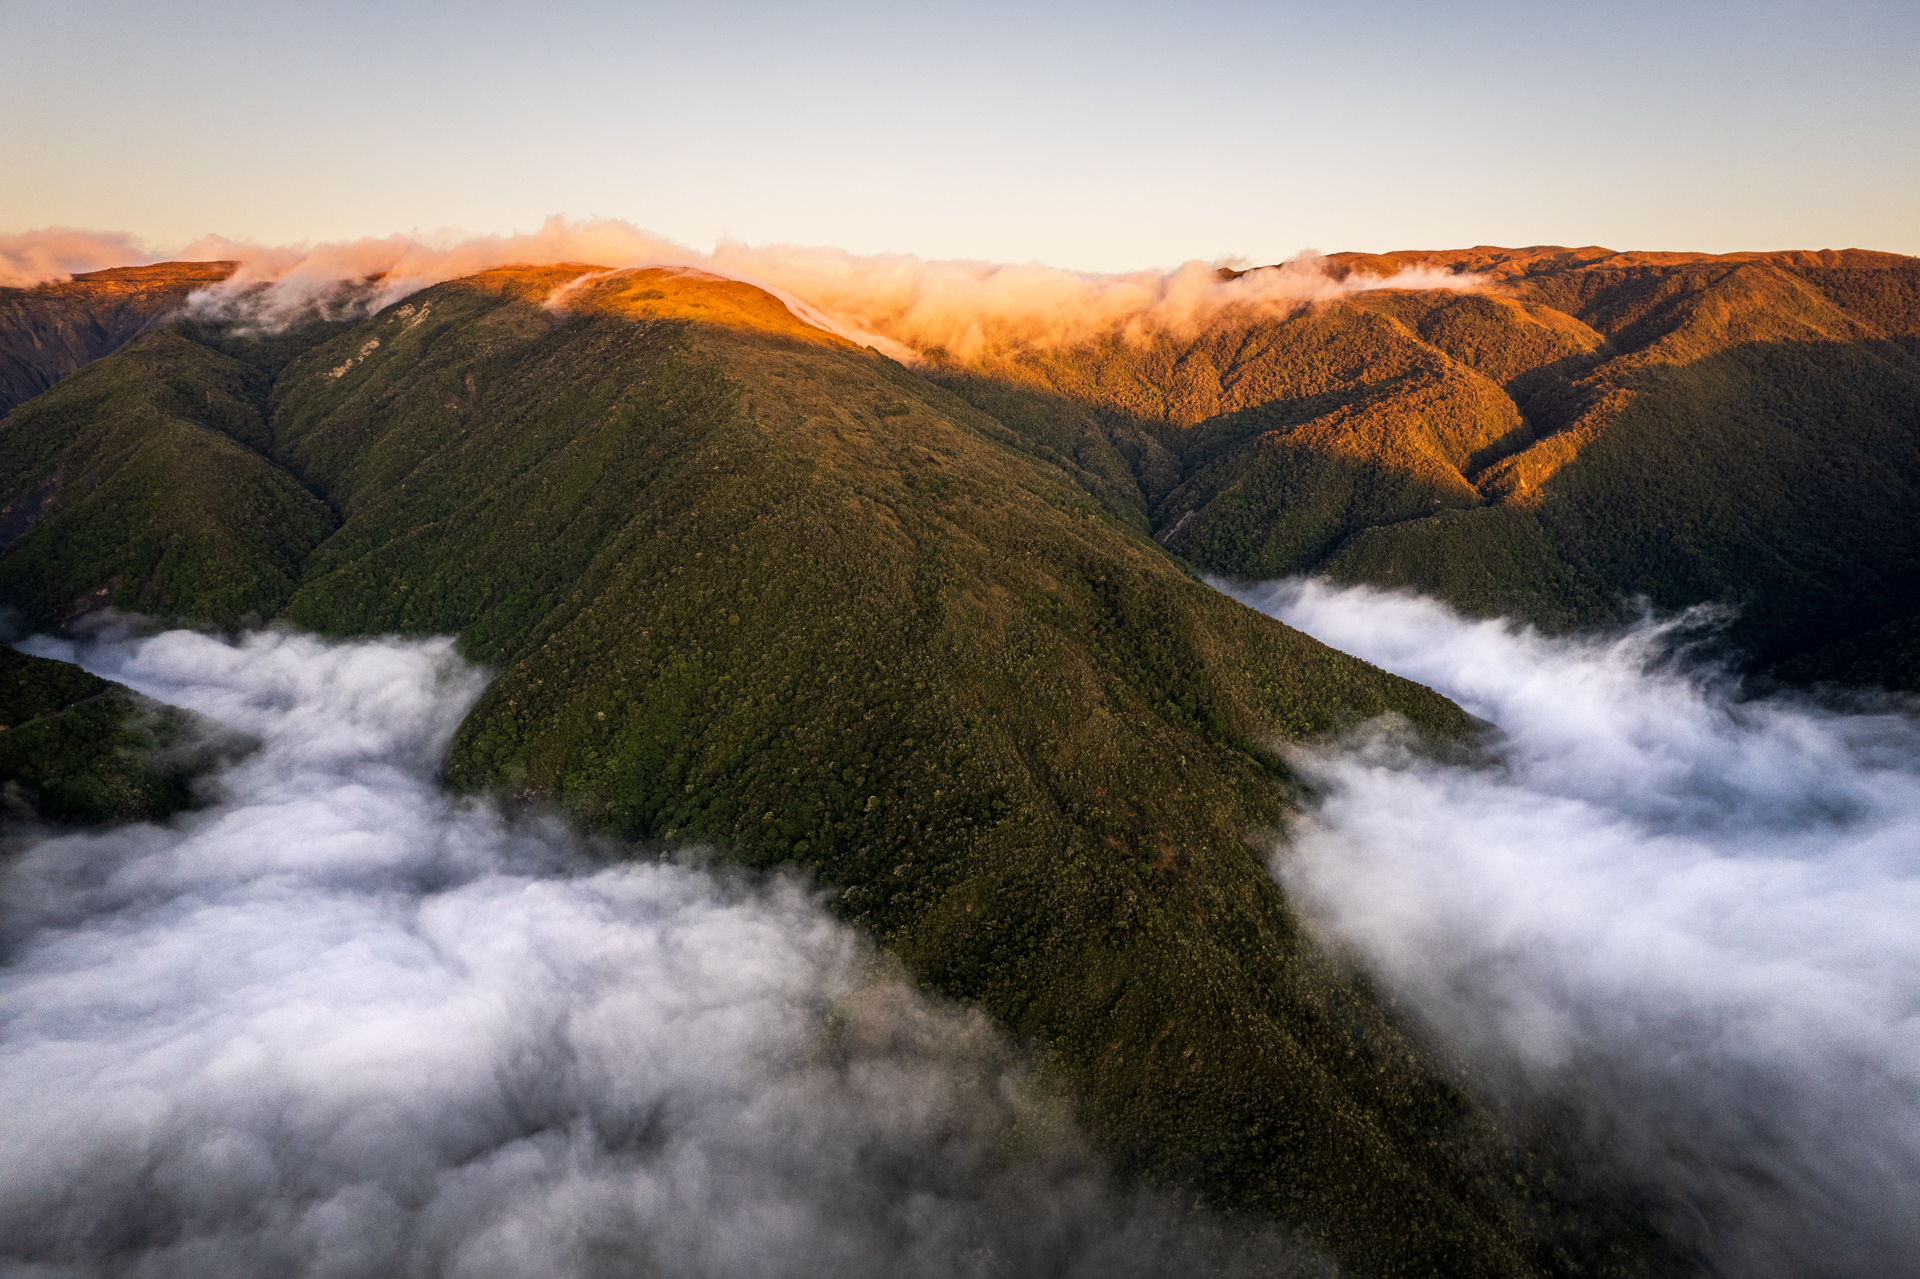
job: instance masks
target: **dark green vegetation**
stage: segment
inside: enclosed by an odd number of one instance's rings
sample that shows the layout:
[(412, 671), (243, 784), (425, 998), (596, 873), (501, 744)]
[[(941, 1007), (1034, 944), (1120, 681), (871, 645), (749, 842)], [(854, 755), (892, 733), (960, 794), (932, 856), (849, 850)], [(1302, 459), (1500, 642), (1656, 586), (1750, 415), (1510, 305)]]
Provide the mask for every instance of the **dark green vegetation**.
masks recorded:
[(7, 506), (0, 516), (0, 596), (39, 626), (56, 625), (109, 602), (126, 609), (229, 623), (272, 615), (285, 605), (308, 556), (336, 523), (327, 505), (263, 455), (270, 438), (261, 410), (271, 380), (264, 372), (167, 328), (145, 333), (108, 360), (96, 362), (15, 411), (0, 434), (0, 475), (7, 476)]
[(1433, 593), (1474, 614), (1516, 614), (1557, 629), (1616, 619), (1643, 597), (1665, 610), (1713, 600), (1740, 608), (1729, 637), (1754, 665), (1778, 662), (1920, 612), (1920, 261), (1871, 253), (1702, 256), (1488, 250), (1333, 259), (1337, 269), (1383, 275), (1411, 265), (1485, 273), (1490, 292), (1364, 292), (1284, 318), (1221, 324), (1191, 339), (1007, 352), (969, 368), (943, 367), (938, 379), (1068, 464), (1088, 491), (1196, 566), (1256, 579), (1303, 571)]
[[(461, 729), (445, 768), (452, 784), (559, 804), (585, 827), (632, 839), (714, 843), (748, 864), (801, 863), (838, 891), (838, 909), (876, 934), (930, 986), (984, 1007), (1033, 1044), (1120, 1166), (1186, 1186), (1222, 1209), (1283, 1217), (1363, 1273), (1487, 1275), (1630, 1271), (1644, 1241), (1602, 1207), (1575, 1214), (1551, 1177), (1508, 1145), (1356, 980), (1320, 957), (1299, 931), (1253, 840), (1284, 816), (1290, 784), (1275, 745), (1390, 712), (1443, 739), (1469, 736), (1474, 725), (1444, 698), (1320, 645), (1198, 585), (1138, 532), (1140, 512), (1095, 500), (1025, 432), (889, 361), (804, 326), (758, 290), (688, 273), (622, 273), (570, 294), (564, 312), (542, 304), (577, 268), (499, 270), (429, 290), (303, 352), (172, 330), (131, 345), (16, 413), (0, 438), (7, 501), (59, 479), (31, 532), (0, 560), (0, 585), (31, 626), (59, 625), (81, 599), (221, 620), (266, 613), (330, 633), (449, 632), (501, 674)], [(1437, 457), (1488, 447), (1471, 428), (1415, 447)]]
[(1773, 668), (1770, 674), (1796, 684), (1827, 683), (1877, 688), (1906, 693), (1920, 693), (1920, 618), (1908, 618), (1799, 656)]
[(67, 663), (30, 656), (0, 644), (0, 816), (88, 822), (162, 817), (192, 805), (192, 779), (234, 748), (234, 743), (189, 713), (157, 703)]

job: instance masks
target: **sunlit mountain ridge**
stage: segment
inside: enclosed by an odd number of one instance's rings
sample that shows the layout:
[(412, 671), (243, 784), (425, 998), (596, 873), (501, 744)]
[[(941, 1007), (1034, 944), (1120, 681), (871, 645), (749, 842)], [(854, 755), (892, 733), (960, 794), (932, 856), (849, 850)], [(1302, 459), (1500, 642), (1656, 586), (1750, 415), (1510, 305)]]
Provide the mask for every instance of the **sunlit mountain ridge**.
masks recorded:
[[(1756, 666), (1874, 642), (1920, 610), (1920, 263), (1883, 254), (1663, 255), (1475, 249), (1452, 254), (1333, 255), (1313, 270), (1425, 286), (1231, 295), (1190, 331), (1132, 322), (1089, 340), (999, 338), (901, 363), (811, 320), (768, 290), (695, 267), (506, 266), (424, 287), (368, 316), (347, 305), (267, 329), (229, 306), (176, 315), (182, 288), (225, 278), (157, 272), (136, 333), (12, 410), (0, 428), (0, 593), (19, 629), (84, 631), (115, 609), (231, 629), (275, 621), (338, 636), (447, 634), (498, 675), (457, 731), (443, 770), (453, 787), (565, 812), (579, 827), (645, 848), (703, 844), (753, 866), (798, 863), (931, 988), (982, 1007), (1038, 1049), (1108, 1157), (1218, 1207), (1285, 1222), (1362, 1273), (1647, 1274), (1680, 1266), (1615, 1186), (1582, 1180), (1572, 1134), (1546, 1131), (1516, 1145), (1356, 977), (1305, 936), (1258, 847), (1303, 801), (1285, 749), (1389, 714), (1443, 752), (1467, 750), (1482, 726), (1440, 695), (1320, 644), (1199, 584), (1198, 569), (1249, 579), (1304, 572), (1431, 592), (1470, 612), (1514, 614), (1558, 630), (1617, 620), (1640, 606), (1734, 605), (1730, 639)], [(8, 296), (16, 314), (72, 304), (57, 284)]]
[(1198, 566), (1248, 579), (1319, 570), (1343, 580), (1420, 589), (1477, 615), (1513, 614), (1557, 629), (1622, 619), (1646, 600), (1668, 610), (1713, 600), (1739, 609), (1730, 637), (1751, 661), (1773, 663), (1920, 613), (1919, 507), (1920, 261), (1870, 252), (1703, 255), (1480, 249), (1326, 259), (1330, 270), (1389, 274), (1413, 267), (1477, 273), (1486, 283), (1472, 292), (1381, 290), (1213, 329), (1195, 339), (1111, 340), (1070, 349), (1011, 349), (987, 360), (939, 366), (939, 380), (1077, 462), (1106, 501)]

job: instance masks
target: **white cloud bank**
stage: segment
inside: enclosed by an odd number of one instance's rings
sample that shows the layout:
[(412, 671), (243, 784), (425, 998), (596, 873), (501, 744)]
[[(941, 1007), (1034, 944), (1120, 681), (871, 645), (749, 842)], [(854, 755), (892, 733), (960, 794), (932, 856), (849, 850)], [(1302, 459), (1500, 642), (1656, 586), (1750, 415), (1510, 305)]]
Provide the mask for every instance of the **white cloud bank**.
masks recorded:
[(442, 794), (432, 766), (485, 679), (440, 641), (337, 644), (267, 633), (234, 644), (176, 631), (137, 642), (34, 645), (257, 736), (264, 746), (220, 777), (218, 803), (169, 823), (33, 839), (0, 870), (0, 1270), (19, 1275), (589, 1276), (925, 1276), (1185, 1274), (1275, 1264), (1289, 1255), (1276, 1240), (1230, 1240), (1160, 1199), (1116, 1191), (983, 1017), (928, 1003), (794, 883), (726, 879), (681, 864), (606, 863), (556, 825), (508, 821), (489, 805)]
[[(803, 320), (906, 360), (937, 348), (964, 362), (1009, 347), (1073, 345), (1116, 333), (1135, 338), (1160, 331), (1186, 337), (1233, 313), (1254, 317), (1284, 315), (1310, 303), (1379, 288), (1468, 290), (1481, 285), (1480, 276), (1409, 267), (1389, 278), (1356, 273), (1336, 281), (1313, 253), (1223, 281), (1214, 263), (1188, 262), (1176, 268), (1112, 274), (1073, 272), (1043, 265), (924, 260), (907, 254), (857, 255), (833, 248), (723, 244), (703, 253), (616, 219), (569, 220), (553, 216), (534, 232), (429, 241), (401, 235), (296, 246), (267, 246), (210, 235), (177, 251), (182, 260), (233, 260), (240, 264), (235, 276), (195, 296), (201, 313), (277, 326), (315, 307), (331, 313), (375, 311), (427, 286), (499, 266), (579, 263), (608, 268), (651, 266), (693, 267), (760, 286), (780, 298)], [(61, 279), (81, 261), (109, 266), (97, 256), (129, 237), (56, 230), (0, 237), (0, 283)]]
[(1232, 594), (1325, 642), (1436, 688), (1500, 729), (1491, 764), (1450, 767), (1408, 752), (1383, 725), (1340, 748), (1301, 755), (1299, 766), (1321, 791), (1315, 814), (1297, 824), (1275, 870), (1322, 935), (1355, 956), (1470, 1063), (1473, 1084), (1515, 1105), (1570, 1102), (1616, 1170), (1654, 1193), (1661, 1222), (1728, 1276), (1920, 1274), (1920, 778), (1920, 718), (1911, 702), (1843, 713), (1801, 700), (1730, 701), (1724, 680), (1662, 660), (1686, 619), (1606, 638), (1548, 639), (1498, 621), (1466, 621), (1433, 602), (1305, 580), (1231, 589)]
[(121, 266), (145, 265), (163, 259), (151, 247), (129, 233), (92, 231), (76, 228), (58, 227), (0, 235), (0, 287), (27, 288), (43, 283), (68, 281), (75, 274)]

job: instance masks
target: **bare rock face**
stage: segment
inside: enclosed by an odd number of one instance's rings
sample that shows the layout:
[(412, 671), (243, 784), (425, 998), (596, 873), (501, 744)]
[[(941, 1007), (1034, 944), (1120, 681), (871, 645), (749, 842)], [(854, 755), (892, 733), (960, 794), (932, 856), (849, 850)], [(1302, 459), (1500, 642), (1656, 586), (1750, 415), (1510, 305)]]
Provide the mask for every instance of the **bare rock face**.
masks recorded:
[(144, 330), (178, 309), (191, 292), (228, 278), (237, 267), (237, 262), (169, 262), (141, 267), (113, 268), (74, 276), (70, 281), (27, 288), (0, 288), (0, 416), (91, 361), (113, 352)]

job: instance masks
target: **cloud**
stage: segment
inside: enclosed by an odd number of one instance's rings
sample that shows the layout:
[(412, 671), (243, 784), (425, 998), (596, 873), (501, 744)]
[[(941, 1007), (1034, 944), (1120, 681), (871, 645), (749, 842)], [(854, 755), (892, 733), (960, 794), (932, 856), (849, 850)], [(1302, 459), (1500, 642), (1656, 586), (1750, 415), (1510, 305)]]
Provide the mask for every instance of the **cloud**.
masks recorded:
[(1328, 275), (1315, 255), (1307, 254), (1280, 265), (1222, 280), (1216, 264), (1189, 262), (1173, 270), (1101, 275), (1072, 272), (1035, 263), (1012, 265), (971, 262), (927, 262), (904, 254), (863, 257), (836, 250), (723, 246), (714, 252), (712, 270), (768, 279), (846, 325), (879, 334), (915, 352), (941, 350), (964, 363), (1013, 348), (1071, 346), (1114, 335), (1136, 340), (1158, 332), (1185, 339), (1231, 314), (1254, 318), (1287, 314), (1312, 302), (1379, 288), (1476, 288), (1479, 278), (1425, 270), (1404, 271), (1390, 278), (1356, 274), (1338, 282)]
[(1698, 617), (1667, 620), (1606, 637), (1550, 639), (1500, 621), (1465, 621), (1429, 600), (1291, 580), (1233, 591), (1243, 600), (1338, 647), (1437, 688), (1500, 729), (1492, 762), (1450, 767), (1412, 753), (1386, 724), (1298, 760), (1320, 797), (1276, 859), (1276, 872), (1325, 938), (1348, 951), (1470, 1063), (1472, 1084), (1515, 1108), (1570, 1103), (1614, 1171), (1653, 1193), (1665, 1226), (1728, 1275), (1920, 1274), (1920, 1224), (1911, 1203), (1920, 1175), (1920, 754), (1920, 721), (1911, 702), (1836, 709), (1793, 698), (1739, 701), (1725, 678), (1671, 657)]
[(1471, 290), (1483, 283), (1479, 277), (1414, 267), (1387, 278), (1356, 273), (1335, 281), (1312, 254), (1222, 280), (1216, 263), (1188, 262), (1172, 270), (1106, 274), (1072, 272), (1043, 265), (924, 260), (903, 254), (861, 256), (830, 248), (720, 244), (710, 254), (680, 245), (619, 220), (550, 218), (535, 232), (432, 241), (401, 235), (289, 247), (260, 245), (211, 235), (180, 250), (179, 258), (239, 261), (235, 276), (195, 296), (201, 313), (276, 327), (314, 309), (329, 314), (372, 312), (435, 283), (506, 265), (680, 266), (697, 268), (766, 288), (806, 321), (907, 361), (937, 349), (965, 363), (1014, 348), (1074, 345), (1116, 334), (1135, 340), (1156, 332), (1186, 338), (1226, 316), (1280, 316), (1313, 302), (1380, 288)]
[(329, 644), (293, 634), (256, 634), (234, 643), (173, 631), (139, 641), (30, 645), (224, 721), (263, 745), (220, 777), (216, 804), (167, 824), (32, 837), (4, 863), (0, 941), (0, 1268), (41, 1275), (567, 1276), (1103, 1275), (1320, 1269), (1276, 1239), (1229, 1231), (1152, 1194), (1117, 1189), (1002, 1035), (982, 1015), (929, 1001), (796, 881), (737, 878), (679, 863), (615, 861), (551, 823), (509, 820), (486, 803), (443, 794), (433, 764), (486, 679), (440, 640)]
[(65, 282), (74, 274), (118, 266), (141, 265), (164, 259), (147, 245), (127, 233), (90, 231), (71, 228), (48, 228), (0, 236), (0, 287), (26, 288), (41, 284)]

